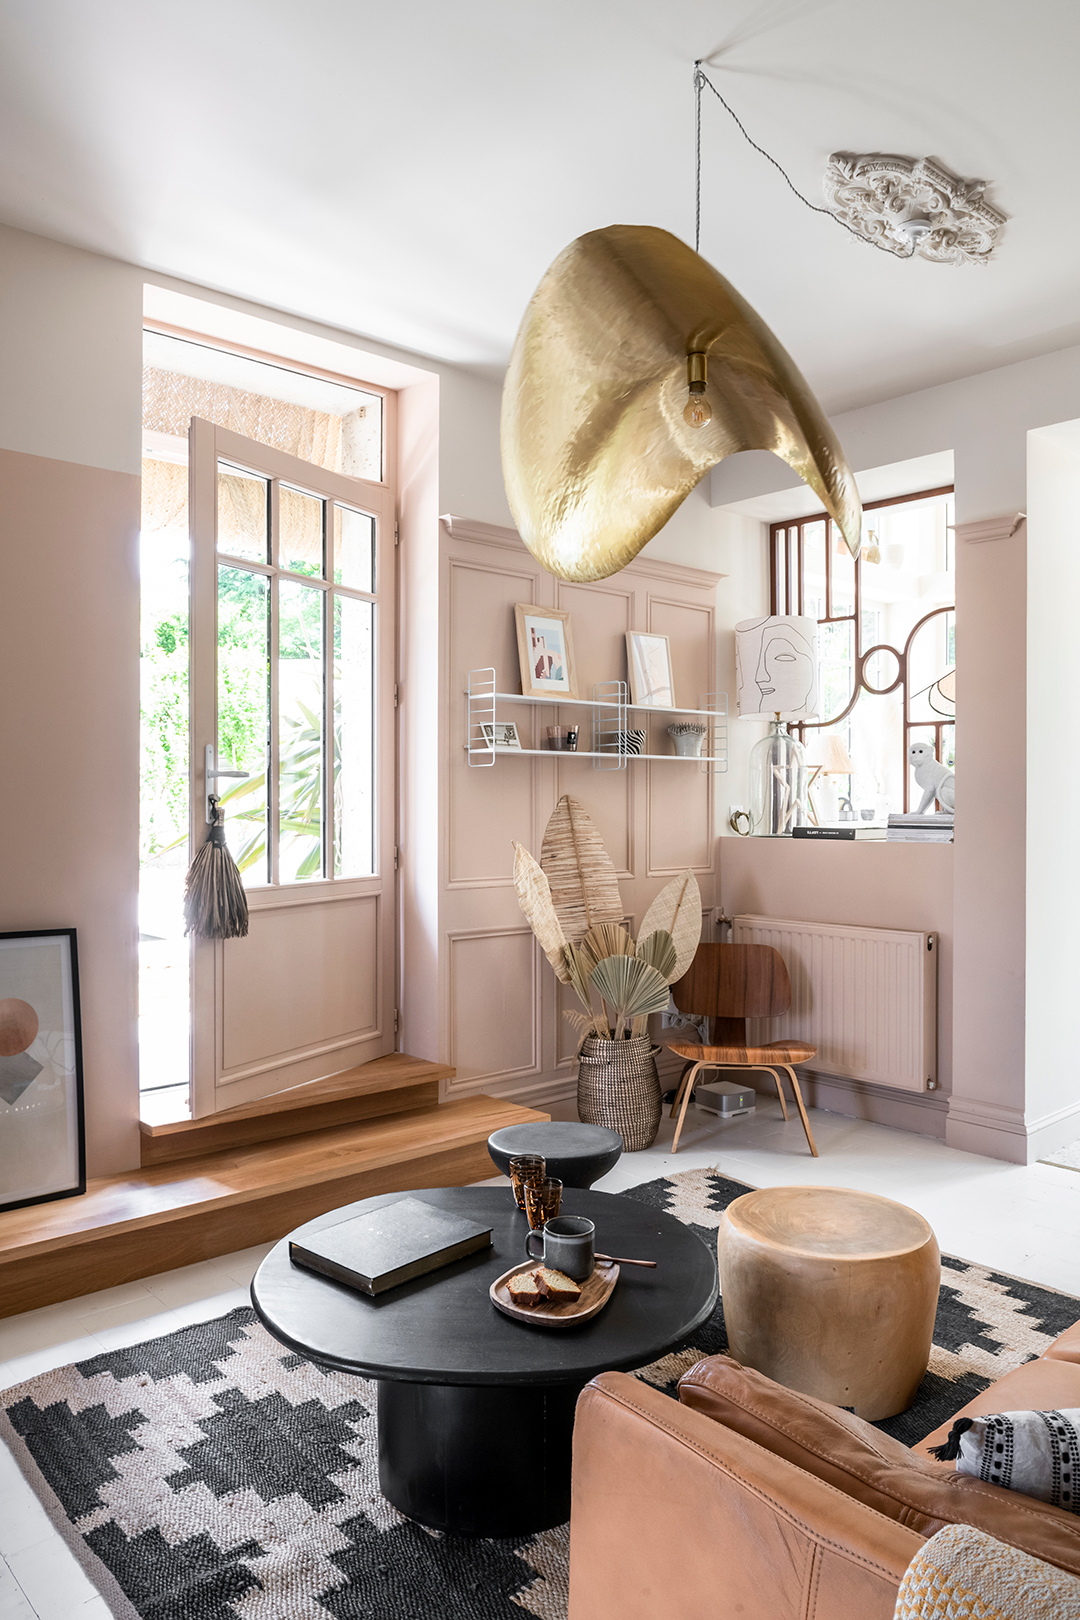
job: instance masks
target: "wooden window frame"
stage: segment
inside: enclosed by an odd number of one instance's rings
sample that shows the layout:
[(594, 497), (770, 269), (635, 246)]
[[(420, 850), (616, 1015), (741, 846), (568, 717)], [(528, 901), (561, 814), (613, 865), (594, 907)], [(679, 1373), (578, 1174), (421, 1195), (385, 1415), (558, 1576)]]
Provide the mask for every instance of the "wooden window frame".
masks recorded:
[[(956, 723), (953, 717), (930, 721), (912, 720), (910, 711), (911, 697), (908, 678), (911, 647), (916, 636), (930, 620), (955, 611), (955, 604), (934, 609), (915, 624), (901, 649), (882, 642), (865, 649), (862, 645), (862, 553), (854, 558), (854, 601), (852, 613), (833, 613), (833, 549), (839, 529), (827, 513), (823, 511), (769, 525), (770, 614), (804, 616), (804, 530), (812, 524), (825, 523), (825, 614), (816, 621), (820, 624), (853, 624), (854, 677), (851, 698), (840, 713), (818, 722), (798, 722), (791, 727), (803, 743), (809, 729), (823, 729), (840, 723), (852, 712), (861, 692), (884, 697), (900, 687), (902, 693), (903, 811), (910, 809), (910, 775), (907, 756), (911, 731), (933, 730), (935, 754), (940, 759), (945, 728)], [(864, 513), (954, 494), (952, 484), (864, 503)], [(879, 652), (889, 652), (897, 659), (898, 673), (890, 685), (875, 689), (866, 678), (867, 662)]]

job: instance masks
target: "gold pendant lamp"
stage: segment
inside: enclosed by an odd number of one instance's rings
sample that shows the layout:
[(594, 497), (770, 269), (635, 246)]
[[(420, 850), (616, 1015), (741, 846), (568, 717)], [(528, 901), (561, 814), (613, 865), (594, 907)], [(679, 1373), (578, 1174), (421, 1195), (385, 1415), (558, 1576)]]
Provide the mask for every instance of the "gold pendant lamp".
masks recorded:
[[(770, 450), (789, 464), (818, 496), (855, 556), (860, 546), (861, 508), (855, 482), (827, 419), (797, 368), (766, 324), (717, 270), (678, 237), (654, 226), (612, 225), (577, 238), (551, 264), (525, 312), (505, 378), (501, 422), (502, 465), (509, 504), (520, 533), (533, 555), (553, 574), (570, 581), (596, 580), (616, 573), (634, 558), (711, 468), (736, 451)], [(695, 68), (700, 128), (701, 73)]]

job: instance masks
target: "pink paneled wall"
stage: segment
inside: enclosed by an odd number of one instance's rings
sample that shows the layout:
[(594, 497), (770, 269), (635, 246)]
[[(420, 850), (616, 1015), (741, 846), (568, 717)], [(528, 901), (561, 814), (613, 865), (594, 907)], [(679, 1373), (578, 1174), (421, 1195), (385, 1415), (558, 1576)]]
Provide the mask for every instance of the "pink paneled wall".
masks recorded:
[(136, 1040), (139, 708), (137, 535), (139, 522), (139, 479), (135, 475), (0, 449), (0, 533), (3, 585), (0, 595), (0, 752), (5, 790), (0, 795), (0, 930), (76, 927), (81, 987), (88, 1172), (92, 1177), (138, 1164)]
[[(625, 631), (645, 628), (670, 636), (678, 703), (694, 708), (716, 685), (716, 574), (671, 563), (638, 560), (612, 579), (584, 586), (557, 581), (539, 567), (512, 530), (453, 519), (441, 525), (442, 671), (442, 834), (439, 935), (442, 1055), (459, 1070), (450, 1095), (482, 1090), (540, 1104), (572, 1095), (576, 1082), (574, 1032), (561, 1016), (560, 990), (519, 909), (512, 883), (513, 839), (538, 855), (546, 821), (563, 792), (578, 798), (596, 822), (615, 865), (627, 914), (636, 922), (668, 878), (689, 864), (696, 872), (706, 908), (715, 904), (714, 778), (692, 763), (631, 761), (623, 771), (598, 771), (588, 759), (497, 756), (491, 769), (469, 767), (465, 754), (467, 727), (464, 693), (469, 669), (494, 665), (500, 691), (515, 691), (519, 685), (514, 603), (529, 602), (571, 611), (579, 695), (589, 696), (594, 682), (626, 678)], [(516, 721), (524, 746), (538, 746), (555, 711), (506, 703), (498, 717)], [(649, 749), (666, 753), (672, 746), (657, 718)], [(587, 711), (577, 711), (587, 748)]]
[(944, 1136), (953, 1070), (953, 846), (879, 842), (825, 843), (790, 839), (725, 837), (719, 840), (719, 900), (728, 915), (745, 913), (855, 926), (938, 933), (938, 1091), (916, 1095), (839, 1078), (817, 1077), (807, 1080), (807, 1098), (831, 1110), (930, 1135)]

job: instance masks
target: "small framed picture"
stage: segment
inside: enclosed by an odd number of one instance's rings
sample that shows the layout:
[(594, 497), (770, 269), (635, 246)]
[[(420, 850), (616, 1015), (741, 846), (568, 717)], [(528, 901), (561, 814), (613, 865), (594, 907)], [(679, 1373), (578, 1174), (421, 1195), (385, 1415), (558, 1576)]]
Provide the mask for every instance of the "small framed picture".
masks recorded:
[(530, 604), (516, 604), (515, 608), (522, 692), (526, 696), (543, 696), (577, 698), (569, 611), (539, 608)]
[(668, 636), (643, 632), (627, 631), (626, 638), (629, 681), (632, 704), (639, 707), (675, 708), (675, 697)]
[(86, 1192), (82, 1062), (76, 937), (74, 928), (0, 934), (0, 1211)]
[(496, 751), (521, 751), (521, 745), (516, 725), (512, 722), (480, 723), (483, 745)]

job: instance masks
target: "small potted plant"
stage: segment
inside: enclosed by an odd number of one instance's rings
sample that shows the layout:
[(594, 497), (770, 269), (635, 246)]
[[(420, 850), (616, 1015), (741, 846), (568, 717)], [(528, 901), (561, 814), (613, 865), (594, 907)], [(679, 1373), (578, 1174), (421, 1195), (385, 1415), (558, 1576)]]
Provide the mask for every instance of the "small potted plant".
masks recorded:
[(671, 985), (688, 970), (701, 936), (701, 903), (697, 883), (689, 870), (672, 880), (648, 907), (636, 943), (622, 924), (624, 913), (613, 866), (592, 821), (578, 802), (565, 795), (559, 802), (545, 832), (539, 864), (523, 846), (515, 843), (515, 886), (522, 909), (559, 980), (573, 989), (584, 1011), (563, 1014), (579, 1032), (578, 1115), (583, 1121), (613, 1128), (622, 1136), (626, 1152), (644, 1149), (654, 1141), (662, 1112), (660, 1085), (648, 1029), (649, 1015), (667, 1009)]

